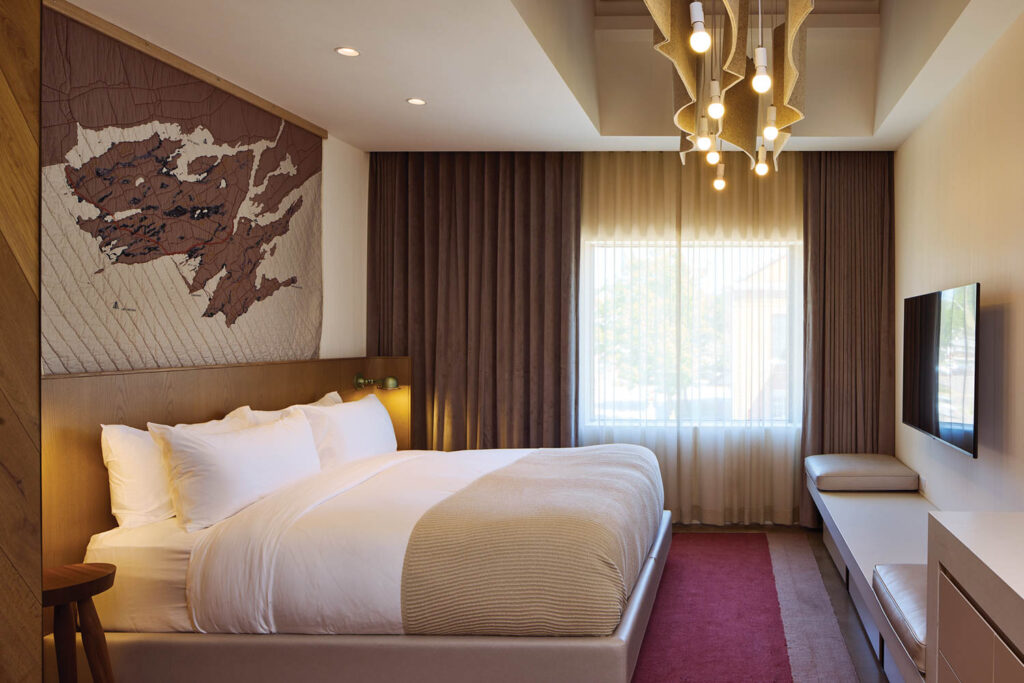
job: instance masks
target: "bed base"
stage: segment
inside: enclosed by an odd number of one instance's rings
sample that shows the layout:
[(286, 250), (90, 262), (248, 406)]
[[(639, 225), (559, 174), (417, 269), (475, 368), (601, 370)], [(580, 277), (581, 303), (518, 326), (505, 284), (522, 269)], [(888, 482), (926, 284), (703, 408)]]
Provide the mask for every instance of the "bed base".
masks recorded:
[[(551, 681), (561, 683), (628, 683), (632, 676), (671, 544), (671, 514), (665, 511), (653, 545), (614, 634), (603, 637), (531, 637), (359, 635), (272, 635), (110, 632), (106, 635), (113, 669), (119, 683), (164, 683), (243, 680), (254, 683), (288, 681), (332, 682), (381, 682), (414, 681), (421, 683), (511, 683)], [(44, 642), (44, 680), (57, 682), (52, 634)], [(79, 636), (79, 680), (90, 681)]]

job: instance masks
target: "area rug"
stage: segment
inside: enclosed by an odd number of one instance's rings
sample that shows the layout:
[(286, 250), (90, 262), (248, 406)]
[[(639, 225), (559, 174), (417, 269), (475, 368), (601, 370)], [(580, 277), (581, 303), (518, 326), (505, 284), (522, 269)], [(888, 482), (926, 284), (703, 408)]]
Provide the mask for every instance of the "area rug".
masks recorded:
[(800, 532), (770, 533), (674, 533), (672, 545), (634, 674), (633, 683), (656, 683), (680, 681), (738, 683), (746, 681), (806, 681), (855, 682), (857, 678), (806, 535)]

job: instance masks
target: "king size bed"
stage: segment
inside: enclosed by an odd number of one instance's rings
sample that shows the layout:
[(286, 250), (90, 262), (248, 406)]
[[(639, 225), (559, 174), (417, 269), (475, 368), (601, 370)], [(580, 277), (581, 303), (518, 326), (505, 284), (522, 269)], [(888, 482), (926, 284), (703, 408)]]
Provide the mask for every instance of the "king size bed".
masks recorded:
[[(250, 439), (245, 458), (274, 439), (316, 438), (313, 460), (333, 457), (314, 416), (350, 410), (361, 392), (342, 392), (349, 408), (294, 407), (345, 385), (357, 372), (395, 375), (408, 382), (408, 359), (352, 359), (57, 377), (43, 379), (44, 560), (48, 565), (85, 561), (108, 562), (119, 568), (114, 588), (96, 598), (118, 680), (629, 681), (669, 548), (670, 522), (664, 510), (659, 467), (651, 452), (636, 446), (606, 445), (578, 449), (497, 449), (453, 452), (408, 450), (408, 388), (382, 394), (398, 439), (358, 458), (332, 460), (330, 467), (318, 463), (289, 479), (291, 465), (268, 463), (285, 477), (251, 498), (232, 499), (240, 495), (232, 479), (226, 486), (211, 485), (188, 451), (228, 442), (150, 424), (153, 439), (174, 455), (167, 455), (177, 516), (116, 523), (111, 516), (110, 484), (99, 452), (99, 424), (144, 427), (148, 423), (175, 424), (241, 414)], [(362, 418), (361, 430), (373, 430), (373, 418)]]

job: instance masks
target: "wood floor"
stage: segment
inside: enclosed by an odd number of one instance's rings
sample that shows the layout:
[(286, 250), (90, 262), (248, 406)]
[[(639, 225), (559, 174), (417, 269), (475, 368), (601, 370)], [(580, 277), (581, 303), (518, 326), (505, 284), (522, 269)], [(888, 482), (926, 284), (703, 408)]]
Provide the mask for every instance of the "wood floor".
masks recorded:
[(752, 525), (711, 526), (707, 525), (680, 525), (676, 524), (673, 531), (694, 533), (709, 532), (718, 533), (727, 532), (800, 533), (806, 533), (819, 568), (822, 580), (836, 616), (838, 624), (859, 679), (863, 683), (887, 683), (886, 677), (874, 656), (869, 640), (857, 615), (843, 578), (833, 564), (823, 543), (820, 531), (807, 531), (798, 527), (787, 527)]

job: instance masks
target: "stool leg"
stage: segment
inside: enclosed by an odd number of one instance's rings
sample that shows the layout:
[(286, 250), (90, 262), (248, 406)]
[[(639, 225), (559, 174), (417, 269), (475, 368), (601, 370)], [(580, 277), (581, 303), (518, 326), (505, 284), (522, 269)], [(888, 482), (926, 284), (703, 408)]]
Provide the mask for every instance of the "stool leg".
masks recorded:
[(63, 683), (77, 683), (75, 620), (72, 604), (63, 604), (54, 606), (54, 635), (59, 681)]
[(115, 683), (108, 652), (103, 628), (91, 598), (87, 598), (78, 602), (78, 613), (87, 660), (94, 683)]

